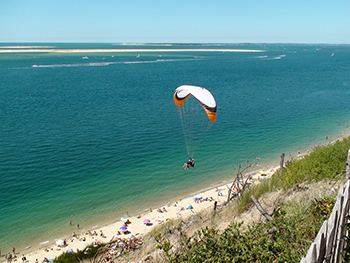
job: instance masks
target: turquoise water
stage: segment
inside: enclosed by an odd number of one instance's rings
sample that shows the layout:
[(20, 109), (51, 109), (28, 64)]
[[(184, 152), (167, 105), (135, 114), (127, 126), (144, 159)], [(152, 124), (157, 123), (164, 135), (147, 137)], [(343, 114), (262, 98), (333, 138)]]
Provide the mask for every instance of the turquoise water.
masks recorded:
[[(115, 221), (128, 212), (132, 214), (158, 205), (227, 178), (236, 171), (239, 163), (245, 164), (248, 158), (253, 164), (259, 156), (261, 166), (274, 164), (282, 152), (296, 156), (299, 146), (303, 152), (315, 145), (326, 142), (326, 135), (334, 139), (350, 125), (350, 46), (304, 45), (246, 45), (242, 46), (174, 46), (170, 47), (144, 46), (135, 48), (217, 48), (260, 49), (262, 53), (202, 52), (173, 52), (117, 53), (0, 53), (0, 229), (0, 249), (4, 254), (14, 245), (18, 250), (62, 237), (73, 231), (67, 223), (68, 219), (85, 229)], [(174, 89), (183, 84), (199, 85), (211, 91), (218, 105), (218, 116), (216, 122), (207, 133), (195, 154), (196, 166), (188, 171), (182, 170), (182, 164), (188, 159), (179, 115), (172, 99)], [(132, 48), (136, 47), (104, 44), (50, 44), (42, 45), (57, 48)]]

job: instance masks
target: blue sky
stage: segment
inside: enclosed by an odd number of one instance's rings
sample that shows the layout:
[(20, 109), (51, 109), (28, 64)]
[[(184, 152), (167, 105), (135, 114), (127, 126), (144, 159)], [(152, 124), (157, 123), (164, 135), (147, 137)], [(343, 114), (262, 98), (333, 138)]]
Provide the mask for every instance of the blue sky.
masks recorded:
[(0, 0), (0, 42), (98, 42), (121, 43), (244, 43), (309, 43), (350, 44), (350, 0), (239, 0), (175, 0), (94, 0)]

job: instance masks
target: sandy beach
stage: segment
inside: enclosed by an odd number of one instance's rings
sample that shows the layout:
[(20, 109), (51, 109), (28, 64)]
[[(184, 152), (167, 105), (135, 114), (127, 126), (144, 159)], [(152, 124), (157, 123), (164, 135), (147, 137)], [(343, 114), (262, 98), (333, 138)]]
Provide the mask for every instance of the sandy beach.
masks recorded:
[[(227, 199), (228, 190), (233, 181), (227, 181), (227, 182), (215, 185), (200, 191), (179, 199), (175, 202), (171, 203), (166, 203), (162, 206), (151, 208), (144, 212), (138, 214), (132, 215), (125, 214), (125, 218), (121, 218), (115, 222), (95, 229), (88, 229), (72, 228), (74, 231), (71, 236), (65, 238), (66, 245), (60, 246), (57, 244), (64, 240), (52, 240), (46, 244), (41, 244), (40, 247), (31, 247), (24, 251), (16, 251), (17, 261), (20, 261), (24, 254), (26, 258), (27, 262), (42, 262), (46, 257), (49, 261), (68, 251), (73, 251), (82, 250), (88, 245), (92, 244), (97, 241), (105, 243), (117, 237), (129, 239), (132, 235), (145, 235), (158, 225), (165, 224), (168, 220), (181, 218), (185, 219), (194, 214), (213, 209), (216, 200), (218, 206), (223, 204)], [(272, 175), (279, 167), (269, 168), (265, 168), (249, 174), (251, 178), (252, 182), (257, 182)], [(127, 232), (124, 234), (122, 228), (128, 219), (131, 223), (127, 224)], [(1, 262), (5, 262), (5, 257), (1, 256)], [(150, 224), (145, 224), (145, 220), (149, 220)], [(261, 176), (262, 173), (267, 175)]]

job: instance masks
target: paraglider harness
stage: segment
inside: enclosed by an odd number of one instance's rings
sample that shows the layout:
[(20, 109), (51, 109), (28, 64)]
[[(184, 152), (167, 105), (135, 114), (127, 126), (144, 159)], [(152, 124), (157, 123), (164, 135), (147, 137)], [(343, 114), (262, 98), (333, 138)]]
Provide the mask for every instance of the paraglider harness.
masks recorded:
[(187, 166), (190, 167), (194, 167), (195, 165), (194, 159), (192, 159), (190, 158), (187, 162)]
[(189, 158), (189, 159), (183, 166), (184, 169), (189, 169), (190, 167), (194, 167), (195, 164), (194, 159)]

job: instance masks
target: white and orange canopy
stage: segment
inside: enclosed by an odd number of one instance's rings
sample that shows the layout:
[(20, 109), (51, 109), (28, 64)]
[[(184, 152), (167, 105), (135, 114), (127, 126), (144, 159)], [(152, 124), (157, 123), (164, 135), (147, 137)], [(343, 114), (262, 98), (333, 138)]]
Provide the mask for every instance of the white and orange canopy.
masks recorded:
[(176, 106), (180, 108), (182, 107), (187, 98), (188, 98), (192, 95), (201, 105), (205, 111), (210, 121), (213, 123), (215, 122), (217, 114), (217, 108), (215, 100), (212, 94), (206, 89), (201, 87), (189, 85), (182, 85), (177, 88), (173, 96), (174, 101)]

